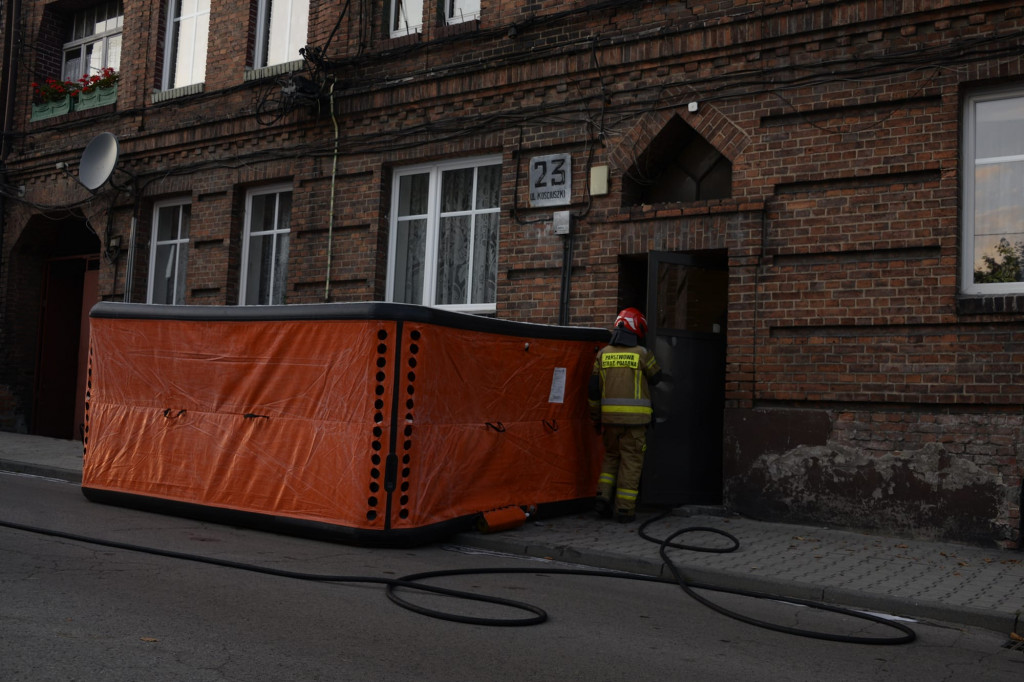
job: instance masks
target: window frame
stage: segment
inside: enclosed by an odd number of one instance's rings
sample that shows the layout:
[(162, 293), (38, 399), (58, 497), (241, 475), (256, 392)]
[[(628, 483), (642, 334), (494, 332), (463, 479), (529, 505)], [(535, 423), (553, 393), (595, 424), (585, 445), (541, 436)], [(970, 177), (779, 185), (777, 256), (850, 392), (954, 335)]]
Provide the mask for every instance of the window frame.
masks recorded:
[[(119, 71), (121, 50), (118, 46), (116, 64), (110, 61), (110, 40), (123, 35), (124, 11), (122, 0), (104, 0), (69, 13), (71, 39), (63, 43), (61, 55), (61, 67), (62, 79), (76, 81), (85, 75), (97, 75), (107, 66)], [(79, 18), (91, 11), (94, 11), (100, 7), (113, 7), (120, 10), (120, 14), (108, 15), (107, 20), (113, 19), (117, 24), (113, 28), (75, 38), (74, 35)], [(101, 43), (102, 55), (99, 66), (93, 74), (86, 58), (87, 46)], [(83, 68), (77, 70), (77, 74), (68, 70), (68, 54), (78, 50), (78, 59)]]
[[(202, 77), (193, 81), (190, 74), (189, 82), (177, 83), (177, 58), (180, 52), (180, 21), (182, 17), (178, 16), (178, 9), (184, 0), (170, 0), (167, 4), (166, 29), (166, 37), (164, 51), (163, 73), (161, 79), (162, 91), (175, 90), (204, 83), (207, 75), (207, 62), (209, 51), (209, 27), (212, 10), (212, 0), (195, 0), (198, 8), (205, 1), (207, 10), (194, 12), (190, 17), (199, 17), (206, 14), (206, 35), (204, 39), (204, 49), (202, 53)], [(191, 37), (190, 49), (192, 53), (193, 73), (195, 69), (197, 53), (197, 46), (196, 37), (199, 33), (194, 30)]]
[[(447, 25), (459, 24), (477, 20), (481, 17), (481, 0), (443, 0), (445, 7), (445, 17)], [(460, 12), (461, 8), (456, 5), (467, 2), (475, 4), (475, 9), (467, 13)]]
[(976, 155), (977, 119), (976, 110), (977, 104), (991, 101), (1024, 98), (1024, 84), (976, 91), (965, 95), (962, 114), (962, 164), (960, 233), (961, 241), (961, 293), (967, 295), (991, 295), (1024, 294), (1024, 281), (996, 283), (978, 283), (974, 282), (975, 258), (975, 228), (976, 194), (975, 178), (976, 168), (980, 165), (1010, 162), (1024, 164), (1024, 153), (982, 159), (980, 163)]
[[(285, 305), (287, 280), (288, 260), (290, 253), (291, 229), (291, 211), (294, 205), (294, 189), (292, 183), (278, 183), (250, 188), (246, 193), (245, 202), (238, 305)], [(272, 270), (268, 287), (271, 293), (269, 302), (247, 302), (250, 248), (253, 237), (273, 236), (284, 235), (285, 239), (284, 244), (287, 250), (283, 273), (277, 271), (277, 257), (278, 241), (272, 238), (273, 254), (270, 260)], [(274, 203), (275, 214), (272, 229), (253, 232), (252, 227), (253, 210), (252, 205), (255, 196), (279, 195), (289, 193), (289, 213), (286, 227), (281, 228), (281, 202), (279, 196)], [(277, 284), (281, 285), (279, 302), (274, 300), (274, 289)]]
[(253, 62), (253, 68), (259, 69), (293, 62), (302, 59), (297, 50), (306, 46), (308, 39), (308, 23), (310, 8), (310, 0), (287, 0), (290, 11), (285, 14), (288, 20), (287, 41), (290, 50), (292, 20), (295, 16), (295, 9), (296, 3), (305, 7), (304, 15), (306, 22), (306, 27), (303, 33), (302, 45), (295, 47), (295, 53), (280, 61), (273, 61), (269, 51), (273, 41), (271, 35), (275, 34), (272, 10), (275, 0), (257, 0), (257, 15)]
[[(149, 270), (146, 303), (154, 304), (154, 288), (157, 269), (157, 252), (159, 247), (169, 245), (174, 247), (172, 261), (175, 269), (174, 283), (170, 290), (173, 294), (170, 305), (185, 305), (185, 298), (187, 294), (188, 251), (191, 235), (191, 197), (181, 197), (158, 201), (153, 204), (153, 216), (151, 226)], [(188, 230), (185, 236), (181, 237), (182, 218), (184, 211), (179, 210), (177, 214), (177, 226), (175, 239), (159, 240), (160, 210), (170, 207), (188, 207)], [(185, 248), (185, 273), (179, 270), (181, 248)], [(179, 277), (182, 284), (182, 301), (177, 300)]]
[(395, 38), (422, 33), (425, 22), (424, 15), (426, 7), (426, 0), (412, 0), (412, 2), (419, 5), (419, 24), (413, 24), (411, 23), (404, 27), (397, 27), (399, 7), (404, 7), (408, 4), (409, 0), (389, 0), (389, 21), (388, 25), (390, 38)]
[[(500, 174), (503, 163), (502, 155), (486, 155), (397, 168), (393, 171), (391, 192), (386, 294), (386, 301), (395, 302), (397, 253), (400, 221), (426, 220), (425, 250), (423, 260), (423, 277), (420, 301), (414, 303), (441, 309), (480, 314), (496, 313), (497, 307), (497, 265), (500, 248), (500, 220), (501, 210), (500, 180), (497, 206), (485, 208), (474, 207), (468, 211), (441, 212), (442, 193), (441, 180), (445, 171), (474, 169), (474, 191), (479, 168), (498, 165)], [(497, 215), (498, 241), (494, 255), (495, 301), (479, 303), (437, 304), (437, 277), (441, 219), (455, 215), (473, 215), (473, 230), (476, 226), (476, 217), (482, 215)], [(427, 214), (399, 215), (401, 177), (428, 174)], [(472, 262), (465, 265), (471, 274), (467, 279), (467, 298), (472, 299)], [(471, 262), (472, 256), (473, 236), (469, 236)]]

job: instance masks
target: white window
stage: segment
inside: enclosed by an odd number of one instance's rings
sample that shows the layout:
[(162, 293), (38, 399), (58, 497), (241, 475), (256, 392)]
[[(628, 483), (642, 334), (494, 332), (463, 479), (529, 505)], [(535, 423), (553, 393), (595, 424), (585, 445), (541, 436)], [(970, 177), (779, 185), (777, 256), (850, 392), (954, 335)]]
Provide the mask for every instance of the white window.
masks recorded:
[(299, 50), (306, 45), (308, 28), (309, 0), (259, 0), (258, 9), (256, 51), (254, 67), (258, 68), (295, 61), (301, 58)]
[(188, 199), (158, 202), (154, 207), (150, 259), (149, 282), (147, 302), (157, 304), (175, 304), (180, 305), (185, 303), (187, 265), (191, 206)]
[(124, 10), (121, 0), (109, 0), (73, 13), (68, 39), (63, 48), (62, 78), (76, 81), (83, 76), (99, 75), (104, 68), (120, 69), (120, 64)]
[(169, 0), (168, 29), (164, 66), (163, 89), (168, 90), (205, 82), (210, 6), (210, 0)]
[(967, 98), (964, 115), (963, 214), (963, 252), (962, 285), (965, 293), (978, 294), (1024, 293), (1024, 88), (988, 92)]
[(390, 0), (390, 37), (397, 37), (421, 32), (423, 23), (423, 0)]
[(388, 281), (387, 296), (390, 301), (439, 306), (470, 312), (493, 312), (496, 308), (497, 261), (500, 209), (501, 157), (486, 157), (441, 164), (400, 169), (395, 172), (392, 199)]
[(291, 186), (279, 185), (250, 190), (246, 198), (245, 220), (240, 291), (240, 305), (284, 304), (285, 300), (285, 290), (289, 249), (290, 218), (292, 195)]
[(478, 19), (480, 16), (480, 0), (444, 0), (446, 9), (446, 19), (448, 24), (454, 24)]

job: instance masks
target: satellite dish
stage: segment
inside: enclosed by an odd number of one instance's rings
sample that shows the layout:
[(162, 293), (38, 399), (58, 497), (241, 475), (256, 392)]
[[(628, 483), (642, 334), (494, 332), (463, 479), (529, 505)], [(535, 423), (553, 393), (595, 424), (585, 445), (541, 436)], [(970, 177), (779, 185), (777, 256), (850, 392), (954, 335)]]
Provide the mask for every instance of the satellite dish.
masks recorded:
[(112, 133), (104, 132), (93, 138), (84, 149), (79, 166), (79, 180), (81, 184), (91, 191), (96, 190), (108, 180), (113, 172), (118, 159), (119, 150), (117, 139)]

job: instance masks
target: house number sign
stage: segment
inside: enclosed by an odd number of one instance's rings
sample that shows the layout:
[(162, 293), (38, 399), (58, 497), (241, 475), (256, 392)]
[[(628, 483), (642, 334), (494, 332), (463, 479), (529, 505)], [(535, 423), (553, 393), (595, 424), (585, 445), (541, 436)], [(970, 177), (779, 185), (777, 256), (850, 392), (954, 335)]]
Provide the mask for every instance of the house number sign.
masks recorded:
[(561, 206), (571, 204), (571, 154), (556, 154), (530, 158), (530, 207)]

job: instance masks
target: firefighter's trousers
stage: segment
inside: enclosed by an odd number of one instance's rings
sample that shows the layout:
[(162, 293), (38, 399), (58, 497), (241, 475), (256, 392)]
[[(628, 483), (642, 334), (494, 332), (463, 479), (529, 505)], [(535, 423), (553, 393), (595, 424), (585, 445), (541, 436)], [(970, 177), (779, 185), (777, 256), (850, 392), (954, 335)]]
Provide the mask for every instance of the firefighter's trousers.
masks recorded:
[(646, 448), (646, 425), (617, 425), (605, 424), (603, 432), (605, 455), (598, 485), (597, 497), (611, 502), (617, 513), (635, 514), (640, 482)]

